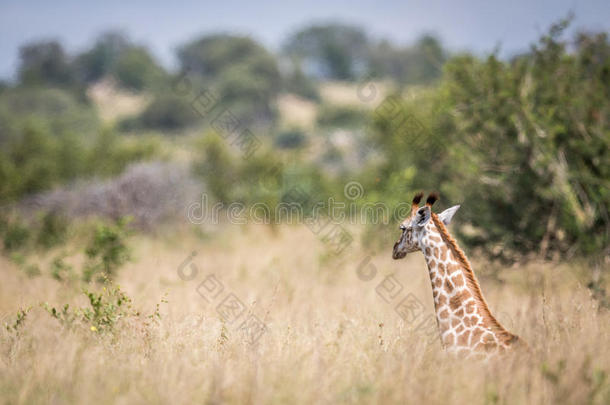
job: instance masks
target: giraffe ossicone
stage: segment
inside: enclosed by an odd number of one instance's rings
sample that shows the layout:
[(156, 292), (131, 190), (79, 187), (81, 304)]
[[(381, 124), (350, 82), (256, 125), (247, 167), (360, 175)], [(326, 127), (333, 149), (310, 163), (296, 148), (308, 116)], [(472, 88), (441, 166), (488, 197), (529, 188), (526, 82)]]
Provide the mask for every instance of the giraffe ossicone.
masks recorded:
[(480, 286), (469, 262), (455, 240), (448, 232), (447, 227), (460, 206), (456, 205), (438, 214), (432, 213), (432, 206), (439, 196), (434, 193), (428, 197), (424, 206), (419, 207), (424, 193), (418, 193), (413, 199), (410, 215), (400, 224), (401, 236), (394, 246), (392, 257), (397, 260), (403, 258), (409, 253), (419, 251), (423, 252), (428, 268), (431, 282), (437, 322), (442, 346), (447, 350), (459, 354), (492, 353), (503, 352), (520, 342), (519, 337), (506, 330), (492, 314), (482, 294)]

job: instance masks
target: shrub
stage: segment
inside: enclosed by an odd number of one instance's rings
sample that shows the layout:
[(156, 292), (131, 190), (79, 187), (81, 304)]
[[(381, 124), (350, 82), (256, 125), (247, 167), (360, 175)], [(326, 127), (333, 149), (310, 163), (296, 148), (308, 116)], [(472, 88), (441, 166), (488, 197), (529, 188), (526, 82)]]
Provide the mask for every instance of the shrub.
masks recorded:
[(603, 90), (608, 81), (610, 45), (606, 34), (578, 35), (574, 50), (560, 37), (567, 23), (556, 24), (529, 52), (507, 63), (492, 55), (485, 60), (466, 55), (454, 58), (447, 63), (439, 88), (426, 91), (413, 100), (396, 100), (390, 112), (376, 114), (374, 137), (385, 159), (371, 172), (370, 188), (382, 192), (386, 201), (396, 197), (396, 189), (438, 189), (448, 202), (464, 204), (460, 221), (456, 222), (456, 234), (467, 244), (478, 247), (493, 258), (512, 261), (533, 253), (548, 258), (580, 254), (588, 256), (607, 255), (610, 233), (608, 178), (610, 174), (608, 125), (609, 93)]
[(199, 117), (185, 98), (174, 95), (163, 95), (157, 97), (140, 115), (136, 123), (131, 122), (129, 125), (137, 127), (138, 126), (149, 129), (172, 130), (176, 130), (185, 128), (194, 124), (199, 120)]
[(25, 128), (36, 126), (41, 132), (56, 134), (69, 133), (78, 133), (81, 139), (95, 134), (100, 128), (100, 122), (92, 105), (83, 102), (72, 93), (64, 89), (40, 87), (18, 87), (5, 90), (0, 95), (0, 143), (18, 141)]
[(128, 221), (124, 219), (120, 219), (116, 224), (110, 225), (101, 224), (97, 226), (93, 237), (85, 251), (88, 260), (83, 269), (83, 279), (88, 282), (96, 274), (102, 277), (112, 278), (118, 269), (130, 259), (130, 250), (126, 241), (129, 233), (126, 228)]
[(88, 300), (88, 306), (83, 307), (71, 310), (69, 304), (65, 304), (61, 309), (51, 307), (46, 303), (42, 305), (50, 315), (66, 327), (70, 327), (77, 323), (88, 326), (91, 331), (96, 332), (109, 332), (113, 330), (119, 321), (126, 318), (139, 316), (138, 312), (132, 309), (132, 300), (120, 288), (120, 286), (111, 285), (103, 288), (102, 292), (98, 293), (86, 290), (83, 292)]
[(237, 183), (237, 172), (236, 166), (226, 146), (221, 138), (213, 133), (207, 133), (201, 139), (196, 147), (200, 154), (200, 158), (193, 163), (193, 169), (195, 174), (201, 176), (205, 181), (206, 187), (211, 193), (215, 197), (222, 202), (231, 202), (233, 198), (231, 191), (231, 187), (226, 186)]
[(28, 263), (23, 266), (22, 269), (28, 277), (32, 278), (41, 275), (41, 271), (39, 266), (35, 263)]
[(123, 171), (128, 164), (135, 161), (146, 160), (158, 154), (160, 149), (157, 139), (148, 137), (140, 138), (135, 142), (130, 138), (118, 136), (113, 130), (105, 129), (92, 135), (92, 140), (82, 136), (78, 137), (68, 132), (53, 133), (51, 129), (42, 122), (26, 124), (17, 131), (15, 136), (3, 142), (0, 152), (0, 202), (8, 202), (49, 189), (56, 185), (68, 182), (80, 177), (116, 175)]
[(124, 51), (119, 57), (113, 70), (113, 74), (121, 86), (131, 90), (140, 91), (144, 90), (146, 87), (150, 87), (154, 82), (162, 77), (162, 69), (158, 66), (145, 47), (132, 46)]
[(68, 224), (65, 218), (59, 214), (51, 211), (43, 215), (40, 228), (38, 232), (36, 243), (40, 246), (48, 249), (64, 242), (67, 234)]
[(231, 113), (239, 119), (243, 125), (248, 126), (259, 123), (265, 124), (276, 118), (273, 103), (281, 87), (281, 78), (275, 57), (261, 45), (250, 38), (238, 36), (220, 34), (203, 37), (179, 47), (178, 56), (182, 71), (191, 73), (212, 88), (221, 104), (218, 109), (230, 108)]
[(183, 215), (185, 207), (194, 201), (196, 194), (201, 188), (200, 183), (182, 165), (162, 162), (147, 162), (130, 165), (120, 176), (106, 180), (97, 180), (57, 189), (22, 201), (20, 205), (25, 210), (41, 210), (57, 212), (68, 218), (74, 218), (94, 216), (115, 221), (122, 217), (133, 217), (132, 226), (141, 229), (152, 230), (168, 219)]
[(52, 261), (51, 266), (51, 276), (55, 279), (59, 281), (70, 280), (74, 278), (73, 267), (65, 262), (63, 256), (58, 256)]
[(118, 59), (131, 45), (127, 37), (121, 31), (109, 31), (101, 34), (91, 48), (75, 56), (72, 63), (75, 74), (78, 80), (87, 83), (98, 81), (110, 73), (116, 64)]
[(31, 307), (24, 309), (20, 309), (17, 313), (14, 321), (10, 323), (5, 323), (4, 325), (5, 329), (9, 332), (16, 333), (24, 326), (27, 316), (31, 309)]
[(362, 70), (365, 59), (370, 42), (367, 33), (358, 26), (333, 23), (331, 24), (318, 24), (304, 27), (289, 37), (283, 47), (285, 53), (304, 62), (305, 66), (311, 67), (309, 73), (319, 77), (343, 80), (354, 79)]
[(274, 143), (275, 146), (281, 149), (293, 149), (302, 147), (306, 143), (307, 139), (306, 135), (302, 130), (298, 129), (291, 129), (284, 131), (280, 132), (275, 138)]
[(22, 248), (26, 245), (29, 240), (31, 234), (30, 230), (26, 227), (17, 222), (13, 222), (8, 224), (4, 234), (3, 241), (5, 251), (10, 251), (17, 250)]
[(68, 62), (68, 58), (61, 44), (56, 41), (45, 41), (26, 44), (20, 48), (20, 65), (18, 71), (20, 81), (27, 85), (38, 85), (42, 84), (65, 85), (70, 84), (73, 80), (72, 73)]
[(0, 202), (10, 202), (21, 198), (26, 195), (34, 194), (74, 180), (78, 178), (96, 175), (115, 175), (121, 172), (130, 162), (147, 159), (157, 154), (159, 150), (157, 140), (149, 137), (139, 137), (136, 143), (128, 137), (121, 137), (109, 128), (101, 128), (92, 106), (82, 102), (65, 90), (42, 88), (13, 88), (0, 93)]
[(98, 330), (103, 331), (107, 329), (112, 329), (121, 318), (138, 314), (131, 307), (131, 300), (126, 294), (121, 291), (119, 286), (113, 286), (110, 288), (104, 288), (102, 293), (96, 293), (85, 290), (85, 294), (89, 301), (89, 307), (82, 310), (82, 317), (84, 321), (89, 323)]
[(9, 224), (9, 220), (7, 216), (6, 217), (4, 213), (0, 213), (0, 235), (4, 235), (4, 234), (8, 228)]
[(322, 105), (319, 110), (317, 120), (318, 125), (325, 127), (355, 127), (363, 125), (367, 118), (367, 113), (359, 109), (352, 107), (342, 106)]
[(320, 95), (316, 83), (305, 75), (299, 65), (296, 65), (291, 73), (287, 74), (283, 79), (283, 90), (286, 92), (293, 93), (311, 101), (318, 102), (320, 99)]

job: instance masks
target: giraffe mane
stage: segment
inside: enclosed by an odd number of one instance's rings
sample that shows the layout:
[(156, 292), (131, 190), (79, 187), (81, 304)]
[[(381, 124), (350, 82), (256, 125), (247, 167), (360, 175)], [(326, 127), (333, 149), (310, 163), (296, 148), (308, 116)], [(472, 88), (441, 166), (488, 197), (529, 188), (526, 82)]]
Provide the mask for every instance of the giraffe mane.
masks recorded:
[(446, 227), (435, 213), (431, 213), (431, 217), (443, 240), (450, 249), (460, 264), (464, 272), (467, 284), (472, 293), (478, 308), (480, 308), (481, 315), (491, 327), (501, 340), (506, 344), (512, 343), (520, 338), (505, 329), (496, 319), (492, 314), (483, 296), (480, 286), (469, 261), (464, 253), (459, 247), (456, 240), (450, 235)]

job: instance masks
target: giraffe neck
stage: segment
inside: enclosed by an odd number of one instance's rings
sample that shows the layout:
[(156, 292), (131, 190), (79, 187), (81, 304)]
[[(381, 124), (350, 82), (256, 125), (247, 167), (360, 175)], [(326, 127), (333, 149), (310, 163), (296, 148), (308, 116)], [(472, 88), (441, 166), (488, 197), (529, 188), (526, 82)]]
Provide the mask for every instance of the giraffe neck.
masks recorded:
[(445, 227), (438, 219), (433, 217), (427, 226), (427, 233), (422, 237), (421, 245), (429, 271), (431, 281), (436, 314), (442, 345), (452, 351), (492, 350), (505, 347), (516, 337), (504, 329), (491, 314), (484, 299), (477, 281), (467, 260), (455, 242), (449, 235)]

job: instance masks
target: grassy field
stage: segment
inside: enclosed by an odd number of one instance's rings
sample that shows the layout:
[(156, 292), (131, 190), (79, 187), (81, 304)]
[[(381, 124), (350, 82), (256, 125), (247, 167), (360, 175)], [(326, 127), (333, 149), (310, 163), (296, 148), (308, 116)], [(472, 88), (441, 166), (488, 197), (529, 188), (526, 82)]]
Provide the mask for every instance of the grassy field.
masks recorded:
[[(198, 236), (189, 229), (173, 230), (147, 237), (133, 237), (133, 260), (119, 271), (114, 287), (93, 287), (105, 297), (118, 286), (132, 299), (129, 310), (107, 307), (113, 325), (102, 328), (91, 322), (76, 321), (70, 326), (54, 319), (40, 303), (59, 309), (68, 302), (71, 308), (90, 306), (79, 282), (58, 282), (45, 273), (30, 278), (13, 262), (1, 257), (0, 316), (10, 326), (0, 332), (0, 402), (8, 404), (33, 403), (144, 403), (148, 404), (177, 403), (412, 403), (517, 404), (526, 403), (607, 404), (610, 400), (610, 313), (598, 308), (578, 276), (582, 270), (577, 264), (537, 263), (500, 269), (499, 277), (470, 255), (490, 307), (507, 328), (527, 341), (531, 349), (487, 362), (458, 360), (444, 354), (433, 334), (417, 325), (433, 313), (431, 290), (423, 257), (416, 253), (401, 261), (391, 261), (390, 248), (368, 257), (365, 247), (352, 245), (340, 258), (329, 253), (323, 243), (304, 226), (258, 227), (220, 227)], [(399, 301), (411, 293), (425, 307), (413, 322), (401, 318), (394, 309)], [(387, 303), (377, 287), (390, 274), (404, 287), (398, 295)], [(244, 305), (239, 317), (223, 320), (218, 309), (227, 297), (235, 297)], [(247, 334), (240, 326), (251, 314), (266, 325), (261, 337)], [(18, 310), (32, 307), (22, 322), (17, 319)], [(68, 258), (75, 266), (81, 258), (77, 255)], [(370, 277), (362, 277), (363, 268)]]

